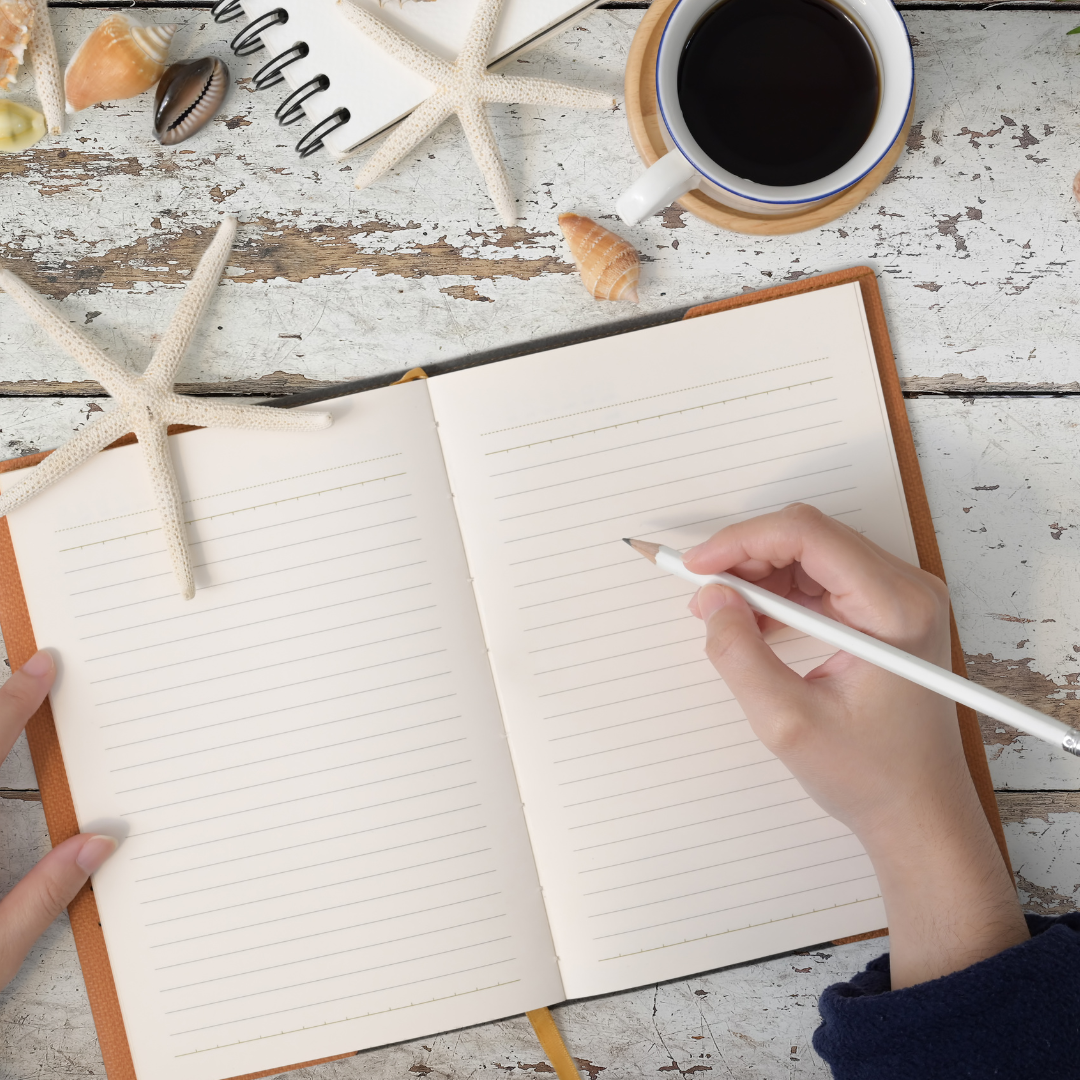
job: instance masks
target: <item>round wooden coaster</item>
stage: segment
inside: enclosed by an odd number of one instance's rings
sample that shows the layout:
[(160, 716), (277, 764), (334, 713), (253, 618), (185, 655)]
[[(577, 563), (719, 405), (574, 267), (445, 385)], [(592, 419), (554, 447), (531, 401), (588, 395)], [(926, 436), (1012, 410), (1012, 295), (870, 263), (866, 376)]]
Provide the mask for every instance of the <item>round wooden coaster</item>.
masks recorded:
[[(677, 200), (678, 204), (695, 216), (726, 230), (753, 235), (788, 235), (812, 229), (837, 219), (859, 204), (879, 186), (891, 170), (904, 147), (913, 112), (914, 96), (907, 118), (896, 140), (880, 163), (860, 181), (823, 204), (783, 216), (757, 215), (729, 208), (700, 192), (691, 192)], [(632, 141), (647, 167), (668, 151), (662, 136), (663, 125), (656, 96), (655, 73), (657, 52), (668, 17), (678, 0), (654, 0), (641, 22), (631, 45), (625, 74), (625, 105)]]

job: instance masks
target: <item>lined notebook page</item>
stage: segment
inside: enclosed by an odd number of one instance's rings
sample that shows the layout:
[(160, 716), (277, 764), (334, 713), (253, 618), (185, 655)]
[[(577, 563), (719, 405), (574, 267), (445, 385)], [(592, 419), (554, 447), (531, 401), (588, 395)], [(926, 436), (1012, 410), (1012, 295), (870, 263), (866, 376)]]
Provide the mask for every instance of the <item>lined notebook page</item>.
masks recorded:
[[(753, 734), (733, 696), (703, 656), (701, 625), (685, 610), (691, 587), (659, 571), (619, 541), (630, 535), (685, 549), (727, 524), (801, 500), (814, 504), (909, 561), (916, 555), (858, 289), (854, 283), (433, 379), (431, 392), (567, 992), (575, 997), (637, 985), (884, 926), (884, 912), (869, 861), (849, 831), (818, 808)], [(832, 650), (789, 631), (775, 648), (799, 673), (818, 665)]]
[(169, 440), (182, 477), (198, 592), (192, 601), (181, 600), (162, 547), (137, 447), (108, 451), (11, 515), (11, 529), (38, 642), (58, 651), (62, 674), (52, 700), (75, 807), (82, 827), (131, 830), (118, 852), (95, 877), (94, 888), (138, 1075), (155, 1080), (215, 1080), (486, 1020), (550, 1003), (563, 997), (425, 387), (414, 382), (331, 404), (336, 423), (324, 434), (196, 431)]

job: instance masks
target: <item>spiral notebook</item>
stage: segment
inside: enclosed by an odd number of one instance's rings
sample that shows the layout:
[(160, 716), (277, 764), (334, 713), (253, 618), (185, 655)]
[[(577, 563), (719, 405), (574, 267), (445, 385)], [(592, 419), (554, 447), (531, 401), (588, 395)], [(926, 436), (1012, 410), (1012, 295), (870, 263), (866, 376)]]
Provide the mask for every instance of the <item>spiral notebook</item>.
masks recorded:
[[(938, 574), (942, 569), (872, 272), (864, 267), (691, 309), (651, 327), (458, 370), (329, 401), (336, 423), (318, 434), (192, 430), (170, 439), (187, 507), (198, 594), (179, 599), (134, 446), (105, 452), (0, 521), (0, 623), (14, 666), (41, 644), (58, 650), (62, 678), (27, 730), (53, 842), (86, 827), (128, 837), (69, 910), (110, 1080), (221, 1080), (486, 1021), (569, 998), (607, 993), (879, 929), (885, 917), (872, 867), (854, 835), (816, 806), (752, 733), (736, 701), (702, 655), (701, 628), (685, 609), (690, 587), (643, 561), (619, 541), (626, 534), (686, 547), (728, 523), (802, 499)], [(1000, 842), (1002, 834), (974, 713), (958, 709), (970, 770)], [(831, 649), (787, 631), (773, 646), (797, 672), (814, 668)], [(9, 486), (35, 457), (0, 467), (0, 488)]]
[[(235, 0), (214, 10), (219, 22), (244, 13), (248, 21), (231, 39), (241, 55), (257, 55), (271, 69), (260, 83), (264, 84), (279, 75), (283, 79), (260, 92), (274, 100), (279, 117), (295, 123), (306, 117), (311, 135), (297, 147), (305, 156), (324, 145), (334, 157), (341, 158), (402, 120), (430, 94), (430, 84), (374, 45), (339, 13), (337, 0)], [(477, 4), (472, 0), (352, 0), (429, 51), (452, 62), (460, 50)], [(601, 1), (594, 0), (506, 0), (488, 57), (493, 68), (510, 62), (545, 39), (568, 28), (572, 19)]]

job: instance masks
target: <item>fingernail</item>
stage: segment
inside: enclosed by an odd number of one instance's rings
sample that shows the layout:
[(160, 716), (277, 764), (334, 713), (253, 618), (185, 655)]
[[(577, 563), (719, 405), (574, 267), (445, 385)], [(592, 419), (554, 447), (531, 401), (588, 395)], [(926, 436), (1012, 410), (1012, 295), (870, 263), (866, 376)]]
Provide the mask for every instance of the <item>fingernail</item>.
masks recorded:
[(704, 545), (700, 544), (686, 550), (683, 554), (683, 559), (684, 563), (694, 557)]
[(101, 834), (91, 836), (83, 845), (76, 857), (76, 864), (87, 873), (94, 873), (118, 847), (118, 842), (114, 837)]
[(697, 593), (697, 602), (701, 619), (707, 623), (714, 613), (728, 604), (728, 590), (722, 586), (716, 585), (706, 585)]
[(38, 678), (48, 675), (53, 670), (53, 660), (50, 654), (45, 650), (38, 650), (22, 667), (22, 671), (31, 677)]

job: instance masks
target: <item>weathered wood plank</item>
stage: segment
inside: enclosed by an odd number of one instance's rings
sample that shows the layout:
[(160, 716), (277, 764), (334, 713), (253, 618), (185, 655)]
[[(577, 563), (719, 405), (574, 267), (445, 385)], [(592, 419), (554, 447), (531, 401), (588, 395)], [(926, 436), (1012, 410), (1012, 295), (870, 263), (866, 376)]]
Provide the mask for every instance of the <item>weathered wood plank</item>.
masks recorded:
[[(1080, 586), (1075, 570), (1080, 552), (1080, 499), (1075, 482), (1075, 463), (1080, 457), (1080, 433), (1072, 399), (989, 399), (966, 403), (950, 399), (920, 398), (907, 404), (971, 676), (978, 681), (1076, 725), (1080, 724)], [(1080, 760), (994, 722), (983, 722), (995, 785), (1001, 789), (1080, 788)]]
[[(590, 300), (573, 274), (554, 218), (561, 209), (610, 216), (615, 193), (640, 172), (621, 112), (592, 114), (520, 109), (492, 110), (522, 214), (513, 230), (499, 228), (456, 125), (448, 124), (389, 176), (359, 194), (348, 183), (353, 166), (317, 157), (301, 164), (271, 117), (271, 101), (244, 82), (261, 60), (231, 61), (238, 83), (219, 122), (180, 148), (161, 148), (149, 138), (149, 96), (81, 113), (63, 138), (0, 162), (0, 202), (5, 208), (4, 257), (60, 300), (62, 309), (115, 355), (140, 367), (174, 308), (185, 272), (221, 212), (237, 212), (244, 223), (234, 265), (180, 378), (187, 383), (241, 382), (282, 371), (320, 381), (374, 374), (619, 317), (624, 311)], [(897, 171), (872, 199), (840, 222), (803, 236), (754, 240), (721, 233), (674, 208), (628, 232), (646, 256), (643, 309), (661, 309), (855, 263), (871, 263), (880, 272), (902, 373), (914, 388), (978, 388), (977, 379), (1047, 389), (1073, 386), (1071, 247), (1079, 211), (1069, 191), (1080, 120), (1073, 105), (1075, 69), (1070, 12), (911, 11), (905, 15), (917, 46), (918, 118)], [(525, 57), (520, 70), (619, 91), (623, 62), (640, 10), (592, 11), (572, 30)], [(82, 373), (5, 303), (0, 348), (6, 381), (81, 381)], [(216, 27), (203, 11), (187, 10), (175, 48), (177, 55), (226, 54), (227, 27)], [(58, 8), (55, 21), (64, 57), (98, 16), (93, 12)]]

